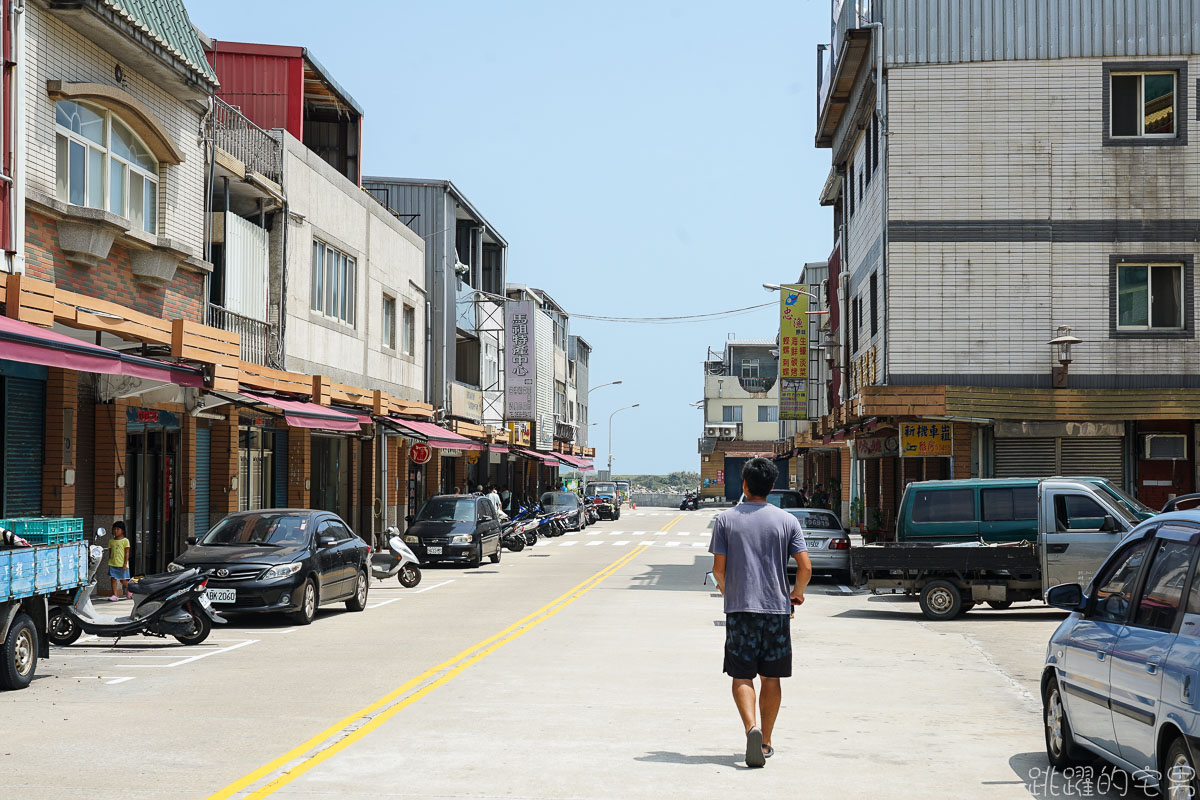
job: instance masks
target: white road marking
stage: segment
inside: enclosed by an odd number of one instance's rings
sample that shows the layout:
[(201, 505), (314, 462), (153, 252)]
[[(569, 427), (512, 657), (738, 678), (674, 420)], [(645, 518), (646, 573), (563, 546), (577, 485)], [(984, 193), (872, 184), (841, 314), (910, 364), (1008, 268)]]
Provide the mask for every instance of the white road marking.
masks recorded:
[(621, 531), (617, 530), (619, 531), (613, 531), (608, 535), (612, 536), (627, 535), (626, 532)]
[(576, 541), (566, 541), (568, 542), (564, 542), (560, 543), (560, 546), (572, 546), (578, 544), (578, 542)]
[(412, 594), (416, 594), (435, 589), (453, 582), (455, 581), (452, 579), (446, 581), (413, 591)]
[(630, 535), (636, 536), (640, 536), (644, 535), (648, 532), (646, 531), (635, 531)]
[(614, 542), (613, 541), (613, 546), (627, 545), (630, 542), (627, 540), (622, 540)]
[(589, 536), (595, 536), (600, 534), (600, 531), (591, 531), (586, 534)]
[(133, 668), (172, 668), (188, 664), (215, 655), (227, 652), (256, 643), (261, 640), (244, 640), (231, 646), (215, 650), (186, 658), (167, 664), (135, 664), (123, 665)]
[(133, 680), (135, 679), (132, 677), (120, 677), (105, 681), (106, 685), (114, 685)]
[(677, 535), (682, 536), (689, 536), (692, 534), (689, 532), (678, 532)]
[(368, 609), (378, 608), (385, 605), (398, 601), (401, 597), (396, 597), (368, 606)]
[(680, 546), (681, 543), (677, 541), (670, 541), (666, 542), (666, 547), (676, 547)]
[(657, 536), (667, 536), (669, 532), (665, 531), (658, 531), (654, 533)]
[(701, 542), (693, 542), (691, 544), (693, 548), (706, 548), (707, 546), (705, 543)]
[(602, 544), (602, 542), (600, 541), (593, 541), (587, 543), (587, 546), (598, 546)]

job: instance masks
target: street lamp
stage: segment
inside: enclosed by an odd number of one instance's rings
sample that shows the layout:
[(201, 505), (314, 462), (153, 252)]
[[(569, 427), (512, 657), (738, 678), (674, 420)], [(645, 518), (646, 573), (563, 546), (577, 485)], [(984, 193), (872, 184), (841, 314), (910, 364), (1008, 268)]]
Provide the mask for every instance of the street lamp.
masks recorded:
[(608, 383), (602, 384), (598, 386), (593, 387), (589, 387), (588, 392), (590, 396), (590, 391), (594, 391), (600, 388), (603, 388), (607, 386), (623, 384), (623, 380), (616, 380)]
[(768, 291), (778, 291), (785, 290), (791, 292), (796, 292), (800, 294), (803, 294), (813, 299), (820, 299), (818, 296), (807, 291), (800, 289), (789, 287), (784, 287), (778, 284), (764, 283), (761, 286)]
[(612, 459), (612, 452), (611, 448), (612, 438), (612, 421), (614, 416), (621, 411), (639, 407), (641, 403), (636, 403), (630, 406), (620, 408), (610, 414), (608, 434), (608, 466), (609, 480), (612, 480), (612, 473), (611, 469)]
[(1056, 337), (1047, 343), (1052, 347), (1060, 362), (1060, 366), (1052, 368), (1052, 382), (1053, 388), (1066, 388), (1069, 365), (1072, 360), (1071, 348), (1074, 345), (1083, 343), (1081, 339), (1072, 335), (1072, 326), (1058, 326)]

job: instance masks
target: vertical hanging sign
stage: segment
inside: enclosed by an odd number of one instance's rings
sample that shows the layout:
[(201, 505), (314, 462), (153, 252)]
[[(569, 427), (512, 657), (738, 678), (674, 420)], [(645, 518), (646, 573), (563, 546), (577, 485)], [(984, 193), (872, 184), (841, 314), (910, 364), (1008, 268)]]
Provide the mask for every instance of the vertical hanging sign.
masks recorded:
[(780, 400), (779, 420), (804, 420), (808, 418), (807, 397), (809, 332), (808, 317), (808, 295), (798, 285), (784, 285), (780, 292), (780, 325), (779, 366)]
[(534, 348), (534, 316), (537, 312), (530, 301), (506, 303), (506, 369), (505, 382), (506, 416), (507, 420), (523, 420), (532, 421), (536, 419), (536, 390), (538, 366)]

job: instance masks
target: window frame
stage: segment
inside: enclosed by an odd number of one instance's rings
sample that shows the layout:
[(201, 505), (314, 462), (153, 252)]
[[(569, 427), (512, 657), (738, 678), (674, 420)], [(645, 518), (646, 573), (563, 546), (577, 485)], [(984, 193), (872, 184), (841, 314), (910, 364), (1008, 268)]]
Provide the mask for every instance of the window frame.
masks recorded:
[[(358, 259), (318, 236), (314, 236), (312, 260), (310, 266), (310, 312), (352, 329), (357, 328), (357, 271)], [(330, 251), (334, 254), (334, 266), (327, 265)]]
[(393, 351), (397, 350), (397, 318), (396, 311), (397, 301), (395, 297), (383, 292), (382, 301), (382, 346)]
[(743, 423), (743, 405), (734, 405), (722, 404), (722, 423), (728, 424), (737, 423)]
[[(1109, 339), (1135, 338), (1190, 339), (1195, 338), (1194, 257), (1189, 254), (1131, 254), (1127, 255), (1110, 255), (1109, 286)], [(1182, 304), (1183, 324), (1181, 328), (1127, 327), (1119, 325), (1118, 275), (1121, 267), (1156, 266), (1182, 266)]]
[[(91, 208), (110, 213), (129, 221), (138, 231), (157, 236), (161, 226), (159, 210), (163, 185), (163, 162), (133, 127), (118, 114), (108, 108), (81, 100), (62, 98), (54, 101), (55, 119), (55, 197), (62, 202), (81, 208)], [(86, 109), (103, 120), (103, 142), (97, 142), (61, 124), (58, 120), (58, 107), (66, 102)], [(116, 153), (113, 148), (114, 130), (117, 124), (121, 125), (132, 139), (140, 145), (154, 162), (155, 169), (151, 170)], [(71, 143), (84, 148), (83, 178), (83, 204), (71, 202)], [(110, 207), (112, 186), (111, 176), (114, 162), (122, 168), (122, 208), (117, 212)], [(92, 150), (101, 156), (99, 206), (90, 203), (92, 186)], [(141, 212), (137, 220), (132, 213), (132, 201), (130, 195), (133, 183), (132, 175), (139, 177), (143, 188), (140, 200)], [(58, 152), (58, 140), (60, 136), (67, 142), (66, 176), (59, 175)], [(145, 182), (153, 183), (153, 203), (147, 208)], [(59, 195), (61, 182), (63, 194)]]
[[(755, 358), (741, 358), (741, 377), (745, 379), (757, 379), (761, 377), (761, 359)], [(747, 374), (751, 372), (754, 374)]]
[[(1101, 129), (1103, 146), (1186, 146), (1188, 134), (1188, 63), (1182, 61), (1136, 61), (1108, 62), (1103, 64), (1102, 109)], [(1134, 74), (1141, 75), (1175, 73), (1175, 131), (1173, 135), (1157, 134), (1130, 136), (1112, 136), (1111, 92), (1112, 76)], [(1139, 125), (1139, 130), (1144, 126), (1144, 120)], [(1139, 98), (1145, 90), (1139, 89)], [(1144, 86), (1144, 81), (1139, 83)]]
[[(1193, 543), (1195, 531), (1187, 531), (1188, 541), (1181, 538), (1158, 536), (1164, 528), (1159, 528), (1154, 536), (1148, 538), (1150, 551), (1138, 577), (1135, 590), (1125, 624), (1130, 627), (1163, 632), (1177, 632), (1189, 605), (1192, 585), (1194, 581), (1197, 558), (1197, 546)], [(1141, 607), (1149, 581), (1157, 563), (1160, 548), (1167, 545), (1176, 545), (1188, 549), (1188, 564), (1183, 579), (1183, 585), (1178, 605), (1175, 610), (1170, 627), (1165, 628), (1147, 624), (1138, 620)]]
[[(778, 422), (778, 405), (758, 405), (758, 423), (774, 423)], [(775, 419), (770, 419), (771, 411), (775, 412)], [(764, 419), (764, 412), (768, 418)]]
[(401, 334), (402, 354), (409, 356), (413, 356), (415, 352), (416, 329), (415, 322), (415, 307), (404, 302), (402, 307), (401, 324), (403, 325)]

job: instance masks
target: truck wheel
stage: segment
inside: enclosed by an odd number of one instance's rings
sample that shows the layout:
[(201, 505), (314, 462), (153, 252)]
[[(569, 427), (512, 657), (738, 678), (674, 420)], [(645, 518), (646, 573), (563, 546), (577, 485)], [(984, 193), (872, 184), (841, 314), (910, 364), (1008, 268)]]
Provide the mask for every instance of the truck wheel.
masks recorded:
[(38, 657), (38, 636), (32, 618), (22, 611), (16, 615), (0, 649), (0, 688), (13, 690), (27, 687), (35, 674)]
[(996, 610), (1003, 610), (1007, 609), (1012, 606), (1012, 601), (988, 601), (987, 604), (992, 608)]
[(921, 590), (919, 601), (922, 611), (927, 618), (934, 620), (945, 620), (952, 619), (962, 613), (963, 605), (960, 591), (954, 584), (947, 580), (939, 579), (928, 582)]

